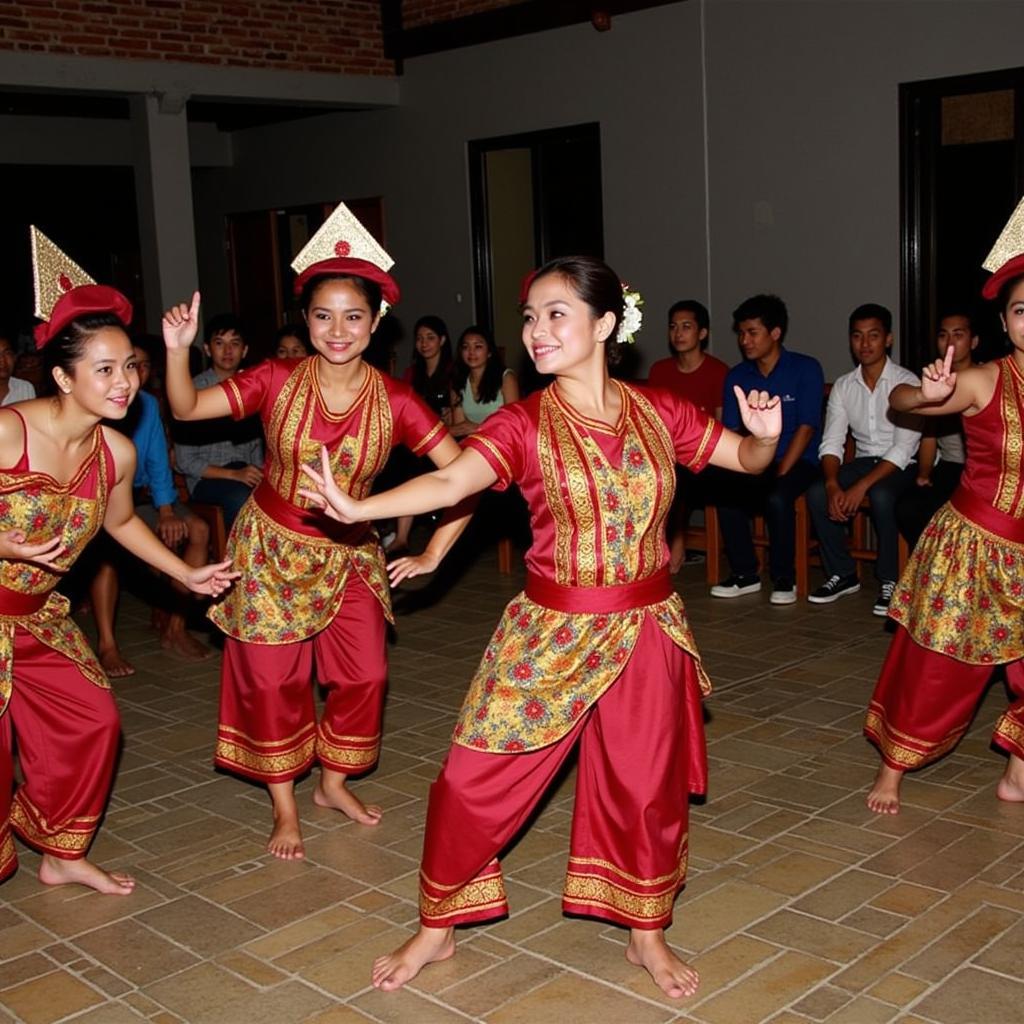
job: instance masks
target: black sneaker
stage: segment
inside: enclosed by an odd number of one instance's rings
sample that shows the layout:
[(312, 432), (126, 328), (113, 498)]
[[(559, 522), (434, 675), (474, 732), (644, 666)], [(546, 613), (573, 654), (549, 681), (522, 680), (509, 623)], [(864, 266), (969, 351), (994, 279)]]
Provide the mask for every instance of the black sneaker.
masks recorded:
[(873, 609), (873, 614), (877, 616), (886, 616), (888, 611), (896, 585), (895, 581), (883, 581), (880, 587)]
[(831, 603), (844, 596), (856, 593), (860, 590), (860, 583), (856, 575), (842, 577), (838, 575), (831, 575), (824, 584), (808, 595), (808, 601), (812, 603), (821, 604)]
[(740, 596), (759, 592), (761, 588), (761, 581), (757, 575), (747, 576), (732, 575), (721, 583), (711, 587), (710, 591), (711, 597), (724, 598), (734, 598)]
[(770, 603), (777, 605), (785, 605), (794, 604), (797, 600), (796, 588), (793, 580), (789, 578), (779, 578), (773, 581), (773, 589), (770, 598)]

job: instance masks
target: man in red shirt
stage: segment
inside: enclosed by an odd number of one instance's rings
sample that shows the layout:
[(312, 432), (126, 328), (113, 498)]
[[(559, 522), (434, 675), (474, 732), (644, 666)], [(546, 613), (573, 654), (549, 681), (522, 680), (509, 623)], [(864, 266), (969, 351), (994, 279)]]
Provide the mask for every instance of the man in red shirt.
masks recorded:
[[(717, 419), (721, 418), (724, 383), (729, 366), (705, 351), (709, 342), (709, 314), (705, 306), (697, 300), (687, 299), (675, 303), (669, 310), (668, 339), (671, 356), (652, 364), (648, 379), (651, 386), (669, 390), (688, 400)], [(676, 573), (685, 560), (685, 528), (689, 512), (706, 504), (701, 478), (681, 468), (677, 468), (677, 498), (670, 517), (670, 571)]]

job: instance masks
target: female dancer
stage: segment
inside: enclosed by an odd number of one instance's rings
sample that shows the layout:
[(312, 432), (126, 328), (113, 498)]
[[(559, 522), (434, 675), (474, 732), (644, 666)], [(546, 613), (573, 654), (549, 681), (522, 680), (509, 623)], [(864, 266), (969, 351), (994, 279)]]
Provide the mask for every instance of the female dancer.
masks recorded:
[(481, 327), (471, 326), (463, 331), (457, 347), (457, 357), (452, 375), (452, 413), (451, 432), (456, 437), (463, 437), (473, 433), (484, 420), (503, 406), (519, 400), (519, 389), (516, 374), (506, 367), (489, 333)]
[(966, 443), (966, 464), (957, 490), (927, 525), (899, 582), (888, 615), (898, 623), (868, 709), (864, 729), (881, 754), (882, 762), (866, 802), (874, 813), (898, 814), (903, 774), (932, 762), (952, 749), (966, 731), (995, 665), (1005, 664), (1007, 681), (1016, 698), (996, 725), (993, 742), (1009, 753), (1009, 760), (996, 791), (999, 799), (1024, 802), (1024, 589), (1019, 574), (1024, 561), (1024, 476), (1021, 457), (1024, 416), (1024, 256), (1018, 255), (1000, 266), (986, 284), (982, 294), (998, 300), (1002, 324), (1014, 349), (1007, 357), (957, 372), (952, 369), (954, 346), (923, 370), (921, 386), (902, 385), (891, 393), (890, 403), (895, 410), (933, 416), (961, 413)]
[(531, 280), (524, 309), (523, 341), (539, 372), (556, 375), (552, 386), (492, 415), (449, 467), (360, 502), (340, 492), (325, 474), (311, 473), (322, 508), (346, 522), (448, 506), (491, 485), (518, 483), (531, 510), (534, 543), (527, 555), (527, 589), (509, 605), (474, 678), (441, 773), (431, 790), (420, 879), (421, 928), (414, 938), (373, 965), (373, 985), (390, 991), (409, 981), (424, 965), (454, 955), (453, 926), (500, 917), (508, 913), (497, 855), (521, 827), (578, 739), (580, 756), (564, 910), (630, 927), (627, 959), (647, 969), (664, 992), (677, 998), (696, 991), (698, 976), (672, 953), (663, 938), (675, 897), (686, 876), (688, 794), (704, 792), (707, 773), (699, 692), (709, 688), (678, 596), (669, 582), (663, 525), (673, 494), (675, 461), (699, 470), (710, 461), (730, 469), (758, 473), (771, 463), (781, 426), (779, 399), (753, 392), (739, 404), (751, 436), (741, 438), (668, 392), (648, 392), (609, 379), (606, 355), (614, 351), (625, 311), (623, 289), (611, 268), (587, 256), (549, 262)]
[[(90, 283), (74, 287), (65, 290), (35, 334), (57, 394), (0, 411), (0, 467), (0, 510), (0, 880), (17, 868), (12, 831), (43, 854), (38, 875), (44, 884), (79, 883), (103, 893), (127, 895), (135, 885), (131, 876), (103, 870), (85, 857), (103, 812), (114, 769), (120, 733), (118, 713), (106, 676), (77, 625), (68, 617), (68, 601), (53, 589), (102, 525), (113, 538), (138, 557), (198, 593), (217, 595), (230, 586), (229, 562), (195, 568), (176, 557), (132, 511), (135, 451), (129, 439), (100, 425), (102, 419), (123, 419), (139, 386), (134, 353), (125, 328), (133, 313), (129, 301), (115, 289)], [(24, 782), (13, 797), (13, 739), (16, 735)]]
[[(393, 305), (399, 292), (392, 277), (361, 258), (339, 257), (312, 263), (295, 281), (316, 355), (300, 361), (272, 359), (197, 393), (188, 374), (188, 352), (197, 328), (199, 297), (166, 311), (163, 326), (168, 353), (167, 390), (174, 416), (186, 420), (260, 414), (268, 446), (263, 479), (240, 513), (229, 539), (229, 553), (243, 577), (236, 591), (209, 615), (227, 635), (222, 666), (220, 717), (215, 764), (268, 785), (273, 807), (273, 826), (267, 849), (284, 860), (305, 856), (293, 784), (318, 758), (322, 771), (313, 799), (318, 806), (335, 808), (363, 825), (378, 823), (382, 809), (365, 805), (346, 785), (347, 776), (367, 772), (377, 761), (386, 670), (385, 633), (391, 614), (384, 558), (374, 529), (366, 526), (334, 530), (320, 515), (311, 515), (297, 492), (302, 462), (316, 459), (321, 444), (330, 450), (331, 471), (340, 485), (363, 497), (398, 443), (444, 467), (460, 450), (433, 412), (406, 386), (371, 368), (362, 357), (379, 322), (382, 297)], [(393, 581), (432, 570), (465, 526), (465, 517), (440, 527), (422, 556), (398, 560), (393, 567)], [(314, 657), (317, 679), (329, 691), (322, 717), (316, 724), (311, 684)]]

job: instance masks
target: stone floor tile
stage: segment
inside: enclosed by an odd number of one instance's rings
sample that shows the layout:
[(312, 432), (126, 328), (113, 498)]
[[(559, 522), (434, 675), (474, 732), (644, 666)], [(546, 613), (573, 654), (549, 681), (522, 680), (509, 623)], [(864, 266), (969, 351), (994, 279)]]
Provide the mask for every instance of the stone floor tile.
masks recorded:
[(192, 895), (188, 895), (164, 905), (137, 915), (139, 921), (158, 933), (162, 934), (203, 957), (209, 957), (244, 944), (264, 931), (234, 913)]
[(86, 1010), (103, 1002), (103, 996), (94, 989), (69, 974), (56, 971), (20, 983), (0, 991), (0, 1003), (27, 1024), (50, 1024), (70, 1015)]
[(1021, 1008), (1024, 1003), (1024, 985), (1021, 981), (974, 968), (968, 967), (957, 971), (942, 982), (937, 988), (915, 1004), (914, 1010), (919, 1015), (942, 1024), (963, 1024), (968, 1021), (985, 1022), (1007, 1022), (1020, 1019)]
[(198, 962), (197, 956), (132, 919), (114, 923), (77, 937), (74, 941), (75, 947), (88, 955), (133, 985), (139, 987), (192, 966)]

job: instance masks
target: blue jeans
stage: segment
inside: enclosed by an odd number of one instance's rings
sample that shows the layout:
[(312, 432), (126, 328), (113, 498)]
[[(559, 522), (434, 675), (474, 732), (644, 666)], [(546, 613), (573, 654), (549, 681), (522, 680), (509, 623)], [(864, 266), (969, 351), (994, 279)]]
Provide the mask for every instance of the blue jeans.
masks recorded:
[[(252, 490), (249, 486), (238, 481), (226, 479), (204, 479), (199, 480), (191, 495), (195, 501), (220, 506), (223, 512), (226, 530), (230, 532), (233, 523)], [(221, 468), (237, 469), (244, 468), (246, 464), (241, 462), (232, 462)]]
[[(906, 469), (892, 473), (875, 484), (868, 491), (869, 512), (875, 531), (878, 547), (875, 575), (879, 582), (895, 581), (899, 578), (898, 563), (898, 531), (895, 509), (898, 498), (913, 484), (917, 470), (917, 463), (911, 463)], [(807, 492), (808, 509), (819, 541), (821, 556), (827, 575), (852, 576), (856, 571), (856, 563), (848, 553), (847, 540), (847, 523), (831, 520), (828, 515), (828, 503), (823, 482), (816, 482)], [(860, 457), (841, 465), (838, 472), (838, 485), (845, 490), (869, 473), (882, 460), (874, 457)]]

